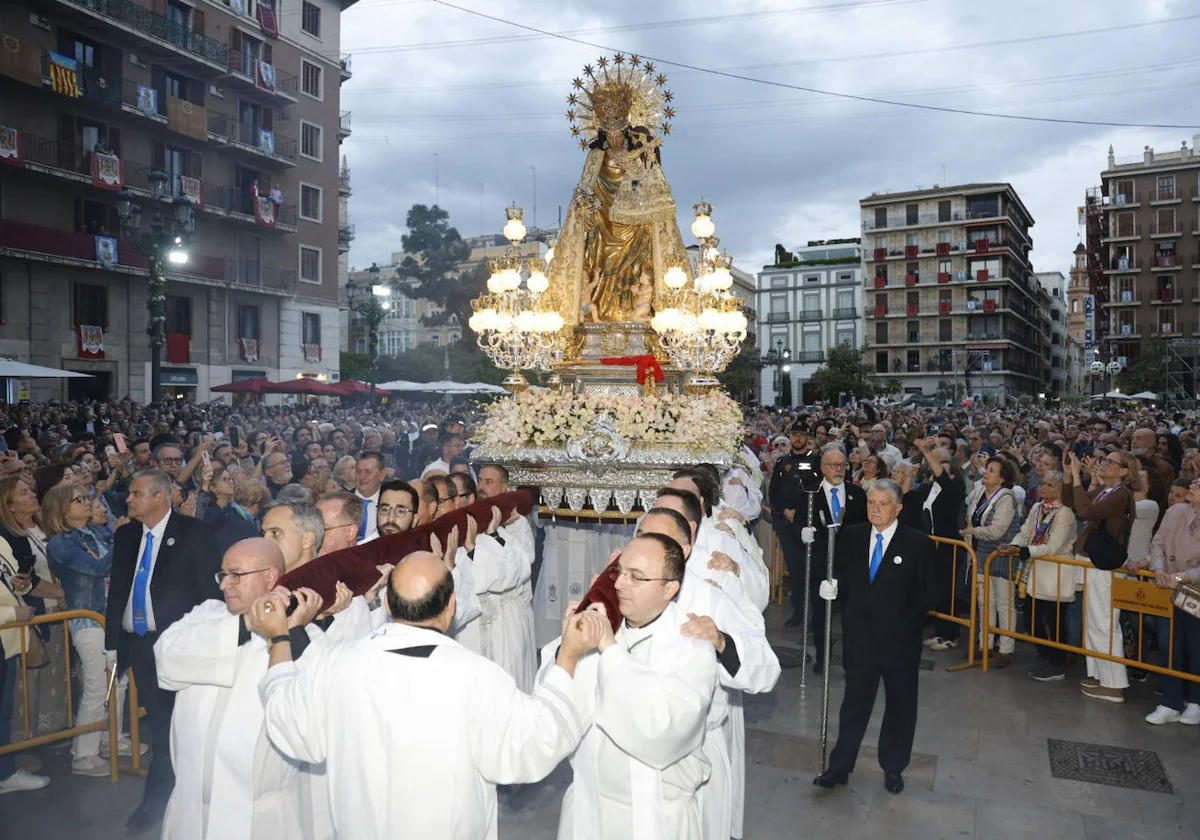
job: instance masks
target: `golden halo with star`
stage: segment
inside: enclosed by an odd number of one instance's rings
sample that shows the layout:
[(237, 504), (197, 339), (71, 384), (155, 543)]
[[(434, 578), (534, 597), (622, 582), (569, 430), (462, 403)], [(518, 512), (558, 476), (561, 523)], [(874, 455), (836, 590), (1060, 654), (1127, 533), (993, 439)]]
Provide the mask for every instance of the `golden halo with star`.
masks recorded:
[(600, 129), (598, 113), (618, 102), (622, 108), (628, 103), (627, 125), (647, 127), (653, 135), (670, 135), (671, 120), (675, 115), (672, 92), (666, 89), (667, 77), (657, 71), (656, 65), (637, 56), (618, 53), (610, 57), (602, 56), (593, 64), (584, 65), (583, 76), (573, 79), (571, 93), (567, 96), (568, 108), (566, 115), (572, 136), (577, 138), (581, 149), (585, 149), (594, 142)]

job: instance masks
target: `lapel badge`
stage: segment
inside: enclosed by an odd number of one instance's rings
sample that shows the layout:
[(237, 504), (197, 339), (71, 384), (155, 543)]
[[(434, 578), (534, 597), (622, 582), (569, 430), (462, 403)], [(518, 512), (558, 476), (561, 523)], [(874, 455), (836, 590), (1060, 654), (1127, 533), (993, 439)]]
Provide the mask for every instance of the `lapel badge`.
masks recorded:
[(893, 563), (897, 565), (898, 565), (902, 563), (902, 558), (898, 555), (893, 557)]
[[(175, 543), (175, 537), (171, 537), (166, 540), (166, 541), (165, 545), (169, 547), (174, 545)], [(898, 563), (898, 559), (897, 557), (897, 561)]]

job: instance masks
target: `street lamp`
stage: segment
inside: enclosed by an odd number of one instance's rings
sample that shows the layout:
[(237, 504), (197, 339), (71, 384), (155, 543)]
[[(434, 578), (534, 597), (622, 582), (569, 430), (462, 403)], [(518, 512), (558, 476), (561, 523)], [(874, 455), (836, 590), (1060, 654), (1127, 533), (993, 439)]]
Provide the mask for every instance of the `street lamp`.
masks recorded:
[(782, 407), (783, 391), (783, 377), (790, 373), (791, 350), (784, 346), (783, 339), (777, 339), (775, 345), (767, 350), (760, 358), (760, 366), (774, 366), (776, 370), (776, 378), (778, 382), (778, 390), (776, 394), (775, 403), (777, 407)]
[(369, 282), (365, 284), (357, 283), (351, 278), (346, 284), (349, 305), (356, 312), (362, 315), (366, 320), (368, 333), (369, 376), (370, 395), (371, 399), (375, 398), (378, 369), (378, 327), (391, 309), (391, 285), (380, 283), (380, 268), (374, 262), (368, 270)]
[[(172, 198), (168, 187), (169, 175), (159, 170), (153, 170), (148, 177), (154, 210), (148, 231), (141, 229), (142, 210), (128, 190), (122, 190), (118, 197), (117, 208), (123, 238), (148, 259), (150, 276), (148, 287), (148, 332), (151, 349), (151, 381), (148, 402), (157, 402), (161, 397), (161, 376), (162, 350), (165, 340), (166, 265), (183, 266), (188, 262), (188, 252), (195, 225), (194, 211), (190, 201), (182, 197)], [(169, 203), (173, 209), (170, 218), (164, 219), (161, 208), (164, 203)]]

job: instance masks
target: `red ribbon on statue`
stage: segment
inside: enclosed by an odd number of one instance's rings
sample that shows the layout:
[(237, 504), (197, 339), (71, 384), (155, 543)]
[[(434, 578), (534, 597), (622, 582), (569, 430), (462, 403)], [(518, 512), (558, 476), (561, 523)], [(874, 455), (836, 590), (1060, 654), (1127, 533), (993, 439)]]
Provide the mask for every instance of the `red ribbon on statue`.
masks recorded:
[(602, 358), (601, 363), (606, 365), (621, 366), (635, 366), (637, 370), (637, 384), (645, 384), (648, 373), (655, 382), (663, 382), (664, 376), (661, 367), (655, 356), (648, 354), (635, 356)]

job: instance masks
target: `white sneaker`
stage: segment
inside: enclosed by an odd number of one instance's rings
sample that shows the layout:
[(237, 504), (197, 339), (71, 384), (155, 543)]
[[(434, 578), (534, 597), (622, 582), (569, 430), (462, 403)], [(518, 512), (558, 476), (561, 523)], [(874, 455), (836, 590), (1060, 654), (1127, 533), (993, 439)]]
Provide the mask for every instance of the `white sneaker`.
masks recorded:
[(938, 638), (935, 644), (929, 646), (932, 651), (945, 651), (957, 648), (958, 644), (957, 640), (951, 640), (940, 638)]
[[(132, 757), (132, 744), (131, 739), (127, 736), (120, 736), (118, 743), (118, 755), (122, 757)], [(100, 749), (100, 757), (106, 759), (109, 757), (109, 745), (107, 741), (102, 741)], [(145, 755), (148, 750), (148, 745), (144, 743), (139, 743), (139, 755)]]
[(102, 759), (97, 755), (90, 755), (73, 760), (71, 766), (71, 773), (75, 775), (94, 777), (99, 778), (109, 776), (109, 765), (107, 761)]
[(46, 787), (49, 783), (49, 777), (31, 774), (18, 768), (9, 778), (0, 781), (0, 795), (15, 792), (32, 791)]
[(1159, 705), (1156, 710), (1145, 717), (1146, 722), (1155, 725), (1161, 725), (1180, 721), (1181, 717), (1181, 713), (1175, 710), (1165, 706)]
[(922, 644), (928, 648), (933, 648), (936, 644), (940, 644), (944, 641), (940, 636), (936, 636), (925, 639)]
[(1188, 703), (1179, 718), (1178, 722), (1187, 725), (1200, 725), (1200, 703)]

